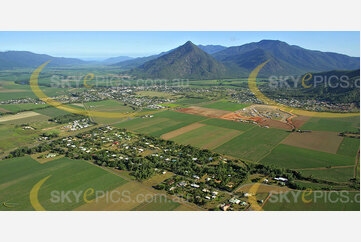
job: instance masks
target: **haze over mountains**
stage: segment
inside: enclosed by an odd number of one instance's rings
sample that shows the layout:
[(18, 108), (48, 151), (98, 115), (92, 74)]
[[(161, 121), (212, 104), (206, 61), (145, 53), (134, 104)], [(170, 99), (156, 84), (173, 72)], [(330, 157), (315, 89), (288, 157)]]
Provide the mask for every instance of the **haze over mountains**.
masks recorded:
[(41, 54), (37, 54), (27, 51), (8, 51), (4, 52), (0, 52), (0, 70), (18, 68), (34, 68), (39, 66), (50, 60), (49, 66), (70, 66), (86, 64), (87, 62), (79, 59), (73, 58), (54, 57), (49, 55)]
[(0, 69), (26, 68), (28, 67), (33, 68), (38, 66), (49, 60), (53, 60), (48, 66), (62, 66), (93, 65), (108, 66), (114, 68), (119, 67), (119, 71), (128, 71), (140, 77), (153, 78), (178, 78), (201, 79), (220, 78), (243, 77), (247, 76), (255, 67), (267, 60), (271, 61), (261, 70), (260, 75), (268, 75), (272, 74), (283, 75), (298, 75), (307, 72), (317, 72), (337, 70), (354, 70), (360, 68), (360, 58), (335, 53), (310, 50), (306, 49), (277, 40), (261, 40), (263, 41), (246, 44), (240, 46), (226, 47), (219, 45), (195, 45), (189, 41), (180, 47), (154, 55), (145, 57), (135, 58), (124, 56), (110, 58), (101, 62), (89, 62), (73, 58), (64, 58), (38, 54), (25, 51), (16, 51), (0, 52)]

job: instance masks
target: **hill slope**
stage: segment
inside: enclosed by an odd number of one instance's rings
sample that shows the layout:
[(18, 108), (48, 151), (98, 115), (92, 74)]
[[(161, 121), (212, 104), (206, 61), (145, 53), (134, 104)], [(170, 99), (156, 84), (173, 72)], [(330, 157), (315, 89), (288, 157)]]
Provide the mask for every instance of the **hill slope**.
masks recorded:
[(138, 76), (143, 76), (151, 78), (168, 78), (166, 79), (177, 78), (202, 79), (217, 78), (224, 76), (227, 72), (225, 66), (217, 61), (211, 56), (189, 41), (183, 45), (170, 52), (155, 59), (147, 62), (132, 71)]
[(55, 57), (43, 54), (36, 54), (31, 52), (25, 51), (7, 51), (5, 52), (0, 52), (0, 69), (26, 68), (32, 68), (37, 67), (42, 64), (50, 60), (49, 66), (62, 66), (75, 65), (79, 65), (88, 63), (79, 59), (71, 58)]
[[(272, 61), (266, 65), (268, 65), (267, 69), (262, 70), (262, 73), (267, 74), (301, 74), (305, 72), (317, 72), (335, 70), (352, 70), (360, 68), (360, 59), (356, 57), (348, 57), (350, 56), (334, 53), (309, 50), (294, 45), (290, 45), (284, 42), (276, 40), (263, 40), (256, 43), (251, 43), (240, 46), (231, 47), (215, 53), (213, 55), (217, 60), (233, 68), (238, 68), (241, 70), (246, 70), (249, 72), (255, 67), (265, 61), (266, 57)], [(269, 66), (273, 64), (273, 68)], [(252, 59), (246, 59), (250, 57)]]

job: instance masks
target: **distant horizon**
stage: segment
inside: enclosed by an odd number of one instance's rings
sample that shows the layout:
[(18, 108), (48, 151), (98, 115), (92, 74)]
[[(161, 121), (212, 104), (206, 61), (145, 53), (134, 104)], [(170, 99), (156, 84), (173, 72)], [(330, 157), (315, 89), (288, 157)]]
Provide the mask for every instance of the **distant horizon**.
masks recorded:
[(324, 52), (332, 52), (347, 55), (353, 57), (360, 57), (360, 32), (356, 31), (242, 31), (164, 31), (152, 32), (148, 31), (138, 32), (129, 32), (125, 31), (113, 32), (60, 32), (56, 31), (42, 32), (10, 32), (0, 31), (0, 52), (11, 51), (28, 51), (39, 54), (46, 54), (56, 57), (75, 58), (88, 61), (101, 61), (111, 57), (125, 56), (135, 58), (148, 56), (158, 54), (176, 48), (181, 45), (190, 40), (197, 45), (219, 45), (227, 47), (238, 46), (253, 42), (258, 42), (262, 40), (277, 40), (288, 43), (290, 45), (296, 45), (309, 50), (316, 50)]

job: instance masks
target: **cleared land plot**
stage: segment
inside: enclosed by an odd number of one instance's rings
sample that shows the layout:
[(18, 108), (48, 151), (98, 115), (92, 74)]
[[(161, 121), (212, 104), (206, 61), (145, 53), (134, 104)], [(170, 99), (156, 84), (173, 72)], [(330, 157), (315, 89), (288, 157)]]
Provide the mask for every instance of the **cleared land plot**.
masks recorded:
[[(37, 113), (45, 115), (51, 117), (55, 117), (64, 115), (69, 114), (70, 114), (69, 112), (53, 107), (48, 107), (48, 108), (36, 110)], [(77, 108), (79, 109), (80, 107), (78, 106)]]
[(207, 108), (218, 109), (228, 111), (234, 111), (242, 109), (249, 106), (249, 104), (235, 103), (227, 101), (220, 101), (209, 104), (203, 105), (201, 106)]
[[(305, 199), (311, 201), (308, 203), (303, 202), (302, 197), (302, 191), (290, 191), (285, 195), (273, 194), (262, 209), (269, 211), (360, 211), (360, 204), (359, 200), (360, 192), (351, 192), (347, 193), (343, 192), (340, 196), (340, 192), (335, 192), (321, 191), (313, 192), (311, 195), (305, 194)], [(293, 198), (298, 197), (298, 200)], [(301, 193), (298, 196), (297, 195), (297, 193)], [(296, 194), (290, 194), (295, 192)]]
[(28, 118), (40, 115), (40, 114), (35, 112), (29, 111), (25, 112), (24, 112), (12, 115), (8, 115), (0, 117), (0, 123), (2, 122), (13, 121), (15, 120)]
[(360, 125), (359, 116), (355, 116), (357, 117), (337, 118), (319, 118), (313, 117), (306, 122), (301, 128), (303, 130), (324, 131), (342, 132), (345, 131), (356, 131), (360, 130), (358, 129)]
[(194, 106), (189, 106), (191, 107), (180, 109), (179, 109), (176, 111), (183, 113), (198, 115), (205, 116), (205, 117), (218, 118), (230, 113), (230, 111), (227, 111), (216, 109), (207, 108)]
[(288, 145), (309, 149), (325, 152), (336, 154), (337, 151), (343, 139), (337, 132), (314, 131), (310, 133), (302, 133), (294, 132), (289, 135), (282, 143)]
[(188, 125), (186, 126), (181, 128), (167, 133), (161, 136), (161, 138), (165, 139), (169, 139), (173, 138), (177, 136), (193, 130), (201, 127), (205, 125), (206, 124), (198, 123), (194, 123), (190, 125)]
[(355, 138), (352, 138), (344, 137), (342, 143), (341, 143), (337, 152), (337, 154), (354, 157), (356, 157), (357, 153), (360, 148), (360, 140)]
[(228, 155), (253, 161), (257, 161), (260, 159), (270, 151), (286, 137), (287, 137), (288, 133), (284, 131), (270, 128), (268, 129), (255, 126), (254, 128), (248, 130), (242, 134), (236, 137), (215, 149), (216, 152), (222, 153)]
[(283, 144), (280, 144), (274, 149), (272, 151), (268, 156), (261, 160), (261, 163), (269, 165), (274, 165), (278, 167), (294, 169), (311, 168), (320, 168), (338, 166), (346, 166), (355, 164), (355, 159), (352, 157), (341, 155), (328, 153), (324, 152), (301, 148), (296, 147)]
[[(85, 203), (83, 199), (83, 194), (87, 189), (92, 188), (96, 191), (106, 191), (111, 190), (127, 182), (118, 176), (108, 172), (85, 161), (79, 160), (73, 160), (66, 158), (62, 158), (41, 164), (34, 160), (29, 156), (24, 157), (0, 161), (0, 200), (18, 204), (15, 207), (7, 208), (1, 205), (0, 210), (8, 210), (23, 211), (34, 210), (30, 202), (29, 194), (33, 186), (42, 179), (50, 175), (48, 179), (41, 187), (38, 194), (38, 199), (41, 205), (47, 210), (71, 210)], [(77, 200), (75, 195), (69, 195), (69, 200), (65, 199), (64, 202), (56, 202), (59, 196), (51, 195), (52, 191), (74, 191), (81, 194), (81, 199)], [(95, 199), (95, 194), (87, 196), (87, 199)]]
[(38, 131), (34, 130), (24, 130), (20, 127), (15, 127), (15, 125), (5, 124), (0, 124), (0, 150), (1, 152), (9, 150), (26, 145), (33, 143), (37, 138), (38, 136)]
[(171, 139), (172, 140), (178, 143), (191, 145), (202, 148), (209, 149), (213, 149), (219, 146), (237, 136), (241, 134), (241, 131), (223, 128), (212, 126), (203, 126), (183, 134), (177, 136)]
[[(257, 190), (257, 194), (260, 193), (271, 193), (269, 192), (275, 193), (279, 193), (286, 192), (290, 190), (289, 188), (284, 186), (284, 187), (277, 186), (264, 184), (260, 184)], [(255, 184), (248, 184), (241, 186), (236, 192), (248, 193), (250, 190)]]
[(146, 180), (141, 183), (149, 186), (154, 186), (173, 176), (174, 176), (174, 173), (167, 171), (166, 174), (157, 174)]
[(297, 129), (298, 129), (304, 125), (304, 123), (305, 123), (311, 118), (307, 116), (298, 116), (293, 118), (292, 117), (292, 122)]
[(323, 169), (303, 170), (299, 172), (305, 176), (312, 176), (312, 177), (324, 180), (338, 182), (347, 182), (354, 177), (354, 172), (355, 168), (353, 167), (347, 167), (345, 168), (335, 168)]
[(251, 124), (239, 122), (232, 121), (220, 119), (208, 119), (201, 122), (203, 124), (215, 126), (225, 128), (238, 130), (243, 131), (245, 131), (255, 126)]

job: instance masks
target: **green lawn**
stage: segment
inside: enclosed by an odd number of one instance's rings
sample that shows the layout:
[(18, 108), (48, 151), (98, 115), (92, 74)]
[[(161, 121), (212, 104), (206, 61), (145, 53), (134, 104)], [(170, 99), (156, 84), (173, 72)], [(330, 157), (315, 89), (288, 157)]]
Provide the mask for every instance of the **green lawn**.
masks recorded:
[(269, 165), (274, 165), (278, 167), (294, 169), (309, 168), (319, 168), (331, 166), (338, 166), (355, 165), (355, 158), (338, 154), (334, 154), (296, 147), (283, 144), (279, 144), (268, 156), (261, 160), (261, 163)]
[(356, 156), (358, 151), (360, 147), (360, 140), (355, 138), (353, 138), (345, 137), (340, 145), (338, 149), (337, 154), (349, 156), (354, 157)]
[(358, 129), (360, 125), (359, 116), (355, 116), (357, 117), (337, 118), (318, 118), (314, 117), (307, 121), (301, 128), (303, 130), (326, 131), (342, 132), (345, 131), (358, 131)]
[[(47, 210), (72, 210), (85, 203), (83, 197), (83, 192), (90, 188), (94, 189), (94, 191), (108, 191), (114, 189), (127, 182), (125, 180), (100, 168), (81, 160), (73, 160), (66, 158), (62, 158), (41, 164), (34, 160), (28, 156), (24, 157), (0, 161), (0, 201), (5, 201), (10, 203), (16, 203), (16, 207), (8, 208), (1, 206), (0, 210), (10, 210), (21, 211), (34, 210), (31, 204), (29, 195), (32, 187), (42, 179), (50, 175), (50, 178), (41, 186), (38, 196), (40, 204)], [(74, 191), (81, 195), (78, 201), (74, 195), (69, 195), (70, 200), (65, 199), (62, 203), (57, 201), (58, 195), (62, 192), (67, 193), (71, 193)], [(94, 199), (96, 195), (88, 195), (87, 200)]]
[(257, 161), (265, 155), (273, 148), (283, 140), (289, 134), (285, 131), (276, 129), (268, 128), (262, 128), (255, 126), (242, 134), (236, 137), (217, 148), (215, 151), (221, 153), (253, 161)]
[(234, 103), (227, 101), (220, 101), (209, 104), (203, 105), (202, 106), (202, 107), (209, 108), (218, 109), (228, 111), (234, 111), (242, 109), (249, 106), (249, 104)]

